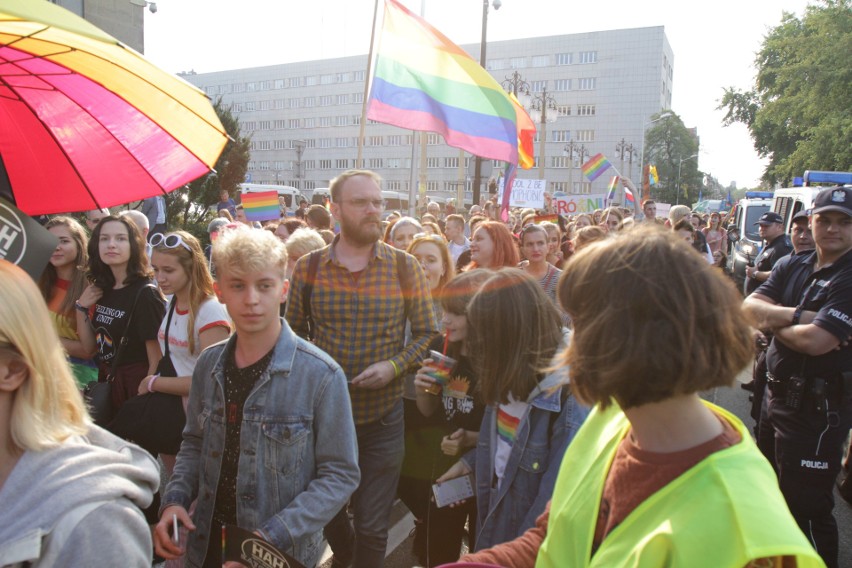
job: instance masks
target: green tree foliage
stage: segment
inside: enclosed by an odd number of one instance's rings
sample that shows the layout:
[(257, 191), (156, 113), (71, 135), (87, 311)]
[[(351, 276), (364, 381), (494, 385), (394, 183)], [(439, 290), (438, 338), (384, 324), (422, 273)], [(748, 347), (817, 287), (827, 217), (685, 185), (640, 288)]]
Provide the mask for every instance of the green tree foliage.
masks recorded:
[[(702, 185), (703, 173), (699, 171), (697, 158), (687, 159), (699, 152), (699, 144), (695, 131), (687, 128), (679, 116), (672, 111), (668, 110), (671, 116), (658, 121), (647, 131), (644, 148), (644, 163), (656, 166), (660, 182), (651, 188), (651, 198), (666, 203), (681, 203), (690, 204), (696, 201)], [(680, 189), (678, 193), (678, 172), (682, 158), (683, 160), (680, 170)], [(651, 118), (659, 118), (659, 114)]]
[(221, 97), (214, 102), (214, 108), (230, 139), (215, 165), (215, 171), (199, 178), (181, 189), (172, 192), (166, 196), (168, 211), (168, 227), (173, 228), (181, 228), (206, 239), (206, 225), (212, 217), (208, 209), (219, 201), (219, 192), (226, 189), (232, 196), (237, 190), (238, 184), (243, 182), (248, 165), (250, 150), (250, 139), (242, 135), (239, 120), (231, 112), (230, 107), (224, 106)]
[(719, 109), (727, 111), (722, 123), (726, 125), (738, 122), (748, 127), (759, 155), (770, 159), (762, 179), (772, 185), (778, 182), (788, 186), (794, 176), (801, 176), (806, 169), (844, 171), (852, 166), (852, 31), (852, 0), (822, 0), (807, 8), (801, 20), (786, 12), (780, 24), (769, 31), (755, 60), (757, 74), (754, 87), (749, 91), (741, 91), (732, 87), (725, 89)]

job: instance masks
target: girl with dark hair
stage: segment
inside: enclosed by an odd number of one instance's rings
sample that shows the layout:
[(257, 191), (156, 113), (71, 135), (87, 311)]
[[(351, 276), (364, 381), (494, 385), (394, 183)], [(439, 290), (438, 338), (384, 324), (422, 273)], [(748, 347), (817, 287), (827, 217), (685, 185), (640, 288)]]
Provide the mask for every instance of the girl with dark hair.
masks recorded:
[(563, 341), (562, 319), (556, 307), (533, 278), (518, 269), (506, 268), (496, 273), (484, 283), (467, 308), (468, 348), (479, 379), (479, 389), (486, 406), (477, 445), (436, 481), (441, 482), (474, 472), (478, 513), (475, 549), (486, 548), (515, 538), (532, 526), (550, 498), (563, 454), (589, 412), (571, 396), (564, 373), (547, 371)]
[(90, 324), (81, 327), (81, 339), (88, 350), (97, 350), (96, 359), (99, 366), (98, 381), (106, 381), (108, 376), (113, 375), (112, 396), (113, 410), (117, 411), (126, 399), (137, 394), (140, 382), (145, 376), (153, 374), (162, 355), (157, 338), (157, 331), (165, 313), (164, 300), (152, 282), (152, 274), (145, 252), (145, 243), (135, 225), (126, 217), (110, 216), (102, 219), (94, 229), (88, 246), (89, 262), (88, 275), (92, 283), (85, 290), (76, 304), (78, 322)]
[(97, 379), (98, 371), (92, 358), (95, 350), (89, 349), (81, 342), (77, 319), (75, 315), (75, 304), (87, 286), (86, 275), (88, 237), (82, 225), (70, 217), (59, 216), (50, 220), (45, 226), (59, 241), (39, 281), (39, 287), (46, 302), (61, 343), (67, 354), (75, 378), (80, 388)]

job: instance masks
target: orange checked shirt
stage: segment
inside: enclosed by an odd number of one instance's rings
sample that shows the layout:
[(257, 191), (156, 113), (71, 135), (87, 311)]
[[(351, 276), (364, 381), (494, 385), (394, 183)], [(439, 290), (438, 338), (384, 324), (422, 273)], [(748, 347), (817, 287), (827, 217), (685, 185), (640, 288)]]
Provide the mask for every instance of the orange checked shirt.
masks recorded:
[[(428, 282), (422, 268), (412, 255), (404, 255), (411, 288), (407, 314), (398, 270), (395, 249), (382, 242), (377, 242), (373, 255), (366, 268), (356, 276), (338, 262), (335, 255), (335, 242), (319, 251), (320, 257), (310, 303), (312, 317), (315, 323), (314, 344), (332, 356), (342, 368), (349, 382), (370, 365), (383, 360), (392, 360), (400, 371), (400, 375), (383, 388), (375, 390), (349, 387), (355, 424), (363, 424), (376, 421), (389, 412), (402, 393), (402, 376), (421, 361), (429, 343), (437, 331)], [(302, 290), (307, 278), (308, 260), (307, 254), (297, 262), (292, 275), (286, 318), (293, 330), (304, 338), (307, 334), (307, 323), (302, 301)], [(411, 341), (405, 345), (406, 318), (411, 323)]]

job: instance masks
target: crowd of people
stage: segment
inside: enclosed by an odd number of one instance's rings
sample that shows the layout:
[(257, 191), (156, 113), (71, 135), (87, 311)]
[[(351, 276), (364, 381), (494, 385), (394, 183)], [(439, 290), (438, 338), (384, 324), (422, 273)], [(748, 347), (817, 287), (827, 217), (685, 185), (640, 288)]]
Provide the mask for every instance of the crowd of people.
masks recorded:
[[(791, 244), (776, 213), (769, 212), (758, 221), (766, 246), (748, 276), (746, 301), (724, 272), (727, 243), (724, 214), (700, 214), (676, 205), (661, 219), (651, 199), (635, 210), (615, 206), (567, 217), (530, 209), (501, 212), (495, 198), (464, 213), (430, 202), (418, 218), (384, 210), (380, 177), (368, 170), (349, 170), (331, 181), (329, 206), (300, 204), (294, 215), (255, 226), (225, 190), (208, 227), (209, 245), (181, 228), (166, 229), (161, 201), (146, 201), (138, 211), (89, 210), (80, 223), (73, 215), (55, 216), (44, 225), (59, 241), (39, 282), (34, 282), (13, 264), (0, 262), (0, 566), (144, 566), (165, 561), (168, 566), (223, 566), (221, 527), (234, 524), (263, 538), (305, 566), (316, 567), (327, 541), (334, 567), (379, 568), (384, 564), (393, 505), (398, 496), (413, 514), (413, 552), (420, 566), (685, 566), (839, 566), (833, 492), (852, 418), (852, 189), (823, 189), (811, 210), (794, 218)], [(114, 426), (135, 396), (173, 396), (183, 410), (179, 451), (144, 444)], [(700, 398), (702, 391), (733, 384), (754, 357), (754, 435), (735, 415)], [(109, 384), (108, 411), (94, 413), (93, 386)], [(461, 492), (447, 503), (437, 497), (450, 487)]]

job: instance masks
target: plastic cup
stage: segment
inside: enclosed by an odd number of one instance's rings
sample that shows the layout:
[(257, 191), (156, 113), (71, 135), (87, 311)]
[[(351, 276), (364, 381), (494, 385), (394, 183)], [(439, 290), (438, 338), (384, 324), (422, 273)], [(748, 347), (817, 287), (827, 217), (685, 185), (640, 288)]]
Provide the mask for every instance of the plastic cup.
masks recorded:
[(430, 357), (432, 360), (432, 366), (436, 369), (426, 374), (435, 380), (436, 384), (426, 390), (429, 394), (437, 395), (441, 394), (448, 383), (450, 378), (450, 373), (456, 364), (456, 360), (437, 351), (430, 350)]

